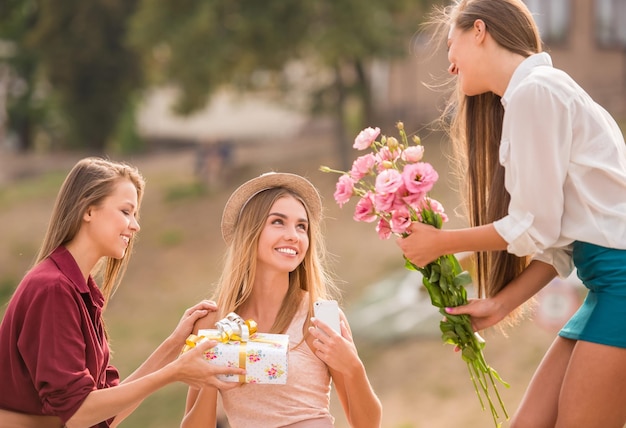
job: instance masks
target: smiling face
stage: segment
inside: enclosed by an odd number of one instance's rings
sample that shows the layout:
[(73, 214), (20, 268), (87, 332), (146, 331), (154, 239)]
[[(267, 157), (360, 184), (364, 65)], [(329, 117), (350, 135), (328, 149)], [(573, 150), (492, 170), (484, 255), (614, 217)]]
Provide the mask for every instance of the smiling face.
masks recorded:
[(259, 269), (271, 269), (287, 273), (296, 269), (302, 262), (309, 247), (308, 229), (309, 225), (307, 213), (302, 203), (292, 196), (285, 196), (276, 200), (272, 206), (266, 219), (263, 228), (259, 237), (257, 258)]
[(109, 257), (117, 259), (121, 259), (124, 255), (132, 236), (141, 229), (136, 219), (138, 203), (137, 189), (131, 181), (123, 179), (119, 181), (114, 187), (113, 191), (108, 197), (104, 198), (100, 204), (90, 207), (84, 215), (85, 226), (93, 243), (94, 251), (98, 257)]

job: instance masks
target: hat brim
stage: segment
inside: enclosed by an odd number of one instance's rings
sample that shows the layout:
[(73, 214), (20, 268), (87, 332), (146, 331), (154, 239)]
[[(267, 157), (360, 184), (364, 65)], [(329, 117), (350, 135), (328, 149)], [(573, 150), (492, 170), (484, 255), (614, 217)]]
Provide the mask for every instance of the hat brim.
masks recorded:
[(228, 245), (231, 241), (234, 233), (234, 229), (242, 210), (245, 206), (254, 196), (263, 191), (273, 188), (284, 188), (289, 190), (300, 196), (306, 204), (309, 214), (313, 220), (317, 221), (321, 218), (322, 208), (322, 204), (320, 194), (310, 181), (296, 174), (287, 173), (269, 172), (250, 180), (243, 184), (235, 190), (226, 203), (223, 212), (221, 223), (221, 232), (224, 240)]

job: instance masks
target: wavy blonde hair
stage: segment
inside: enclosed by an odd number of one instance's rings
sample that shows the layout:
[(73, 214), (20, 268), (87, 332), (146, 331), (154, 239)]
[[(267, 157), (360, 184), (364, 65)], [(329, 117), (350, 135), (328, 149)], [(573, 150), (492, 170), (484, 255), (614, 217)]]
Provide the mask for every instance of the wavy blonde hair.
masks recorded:
[[(81, 160), (74, 166), (65, 179), (57, 196), (44, 239), (35, 262), (37, 264), (49, 256), (56, 248), (69, 242), (75, 237), (81, 226), (84, 213), (92, 206), (98, 206), (107, 197), (112, 194), (119, 181), (128, 180), (136, 187), (138, 199), (137, 219), (145, 185), (145, 180), (136, 168), (130, 165), (94, 157), (90, 157)], [(120, 259), (105, 257), (94, 268), (92, 275), (102, 275), (102, 283), (101, 288), (106, 304), (117, 288), (125, 272), (131, 255), (136, 234), (133, 234), (124, 256)]]
[(278, 199), (290, 196), (301, 202), (306, 209), (309, 222), (308, 233), (309, 247), (301, 264), (289, 274), (289, 288), (270, 333), (284, 333), (291, 322), (301, 303), (303, 290), (309, 292), (308, 313), (307, 321), (313, 314), (313, 302), (317, 299), (335, 298), (338, 294), (333, 280), (325, 269), (326, 259), (325, 245), (321, 231), (321, 221), (315, 221), (302, 197), (287, 189), (279, 187), (265, 190), (252, 197), (243, 208), (235, 226), (232, 240), (227, 249), (222, 274), (218, 282), (214, 297), (219, 309), (219, 319), (231, 312), (237, 312), (250, 296), (256, 275), (258, 246), (260, 236), (271, 208)]
[[(504, 185), (504, 168), (499, 162), (499, 150), (503, 123), (504, 109), (501, 103), (501, 97), (491, 92), (473, 96), (464, 95), (457, 84), (442, 115), (442, 119), (452, 139), (460, 175), (465, 186), (464, 199), (470, 226), (486, 225), (507, 215), (510, 196)], [(436, 40), (443, 40), (452, 25), (463, 31), (471, 30), (476, 20), (482, 20), (487, 30), (496, 43), (510, 51), (526, 57), (542, 51), (542, 44), (537, 26), (529, 10), (521, 0), (459, 0), (455, 4), (438, 10), (431, 22), (438, 26)], [(476, 255), (476, 279), (480, 297), (495, 295), (527, 266), (527, 257), (518, 257), (505, 251), (492, 252), (481, 252)]]

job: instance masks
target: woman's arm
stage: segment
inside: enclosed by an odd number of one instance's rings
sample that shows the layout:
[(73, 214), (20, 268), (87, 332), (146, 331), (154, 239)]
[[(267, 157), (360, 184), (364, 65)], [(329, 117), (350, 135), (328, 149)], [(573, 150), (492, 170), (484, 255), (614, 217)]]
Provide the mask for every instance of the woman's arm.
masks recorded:
[(181, 381), (195, 388), (214, 387), (227, 389), (237, 384), (223, 382), (215, 377), (219, 374), (245, 374), (244, 370), (237, 368), (213, 365), (208, 363), (204, 360), (204, 353), (210, 348), (216, 345), (216, 341), (204, 341), (161, 369), (115, 387), (96, 390), (90, 393), (78, 410), (66, 423), (67, 428), (90, 426), (119, 414), (131, 406), (135, 405), (152, 393), (170, 383)]
[(446, 312), (454, 315), (463, 314), (467, 314), (471, 316), (473, 326), (475, 331), (483, 330), (496, 324), (502, 320), (515, 309), (531, 298), (553, 279), (557, 273), (554, 267), (549, 264), (537, 260), (533, 260), (519, 276), (514, 279), (496, 295), (490, 298), (469, 300), (468, 304), (452, 308), (446, 308)]
[[(217, 417), (217, 398), (218, 390), (215, 388), (198, 388), (190, 387), (187, 394), (185, 410), (185, 414), (181, 423), (181, 428), (206, 427), (212, 427), (216, 425)], [(193, 329), (193, 333), (197, 334), (200, 329), (214, 328), (217, 320), (217, 312), (211, 312), (208, 315), (197, 320)], [(231, 383), (231, 386), (238, 386), (238, 383)]]
[(192, 350), (178, 357), (187, 337), (194, 330), (196, 322), (208, 318), (216, 309), (215, 302), (203, 301), (186, 310), (174, 331), (151, 355), (142, 365), (118, 386), (94, 391), (90, 393), (76, 412), (67, 422), (67, 427), (82, 426), (90, 426), (115, 416), (113, 426), (117, 426), (125, 418), (150, 394), (170, 383), (180, 381), (194, 387), (215, 386), (227, 389), (234, 385), (217, 379), (217, 374), (241, 374), (246, 371), (237, 368), (221, 367), (207, 363), (204, 359), (204, 352), (218, 343), (214, 341), (205, 341)]
[[(186, 402), (185, 414), (180, 426), (182, 428), (192, 428), (196, 427), (200, 428), (211, 427), (215, 427), (217, 420), (217, 397), (218, 391), (216, 388), (206, 387), (201, 389), (189, 387)], [(232, 384), (238, 386), (237, 382)]]
[(308, 328), (312, 336), (310, 345), (316, 354), (329, 368), (336, 391), (351, 427), (358, 428), (380, 428), (382, 421), (382, 406), (370, 383), (364, 366), (358, 355), (345, 314), (341, 311), (341, 335), (337, 334), (331, 328), (317, 320), (313, 319), (313, 327)]
[[(122, 384), (132, 381), (160, 369), (178, 357), (186, 339), (193, 330), (196, 322), (217, 310), (215, 302), (207, 300), (203, 300), (185, 311), (177, 326), (170, 336), (162, 343), (158, 347), (143, 364), (123, 381)], [(115, 417), (113, 426), (116, 426), (134, 411), (142, 401), (139, 401), (126, 409)]]
[(489, 251), (506, 250), (508, 244), (497, 232), (493, 224), (456, 230), (443, 230), (414, 221), (408, 230), (410, 234), (406, 237), (400, 238), (396, 241), (407, 258), (417, 266), (425, 266), (439, 257), (448, 254), (454, 254), (467, 251)]

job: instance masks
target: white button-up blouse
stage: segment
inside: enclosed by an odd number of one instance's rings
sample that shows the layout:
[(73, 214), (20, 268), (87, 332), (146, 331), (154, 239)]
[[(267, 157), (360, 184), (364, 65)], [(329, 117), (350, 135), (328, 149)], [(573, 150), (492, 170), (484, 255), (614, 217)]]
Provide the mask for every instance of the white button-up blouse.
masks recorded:
[(550, 56), (546, 53), (539, 53), (526, 58), (515, 71), (501, 101), (505, 109), (499, 159), (505, 170), (505, 185), (511, 197), (508, 215), (494, 223), (496, 230), (508, 243), (508, 251), (519, 256), (530, 255), (534, 258), (553, 265), (561, 276), (568, 276), (573, 270), (571, 251), (572, 241), (581, 241), (607, 247), (626, 249), (626, 145), (622, 134), (614, 119), (563, 71), (553, 68)]

